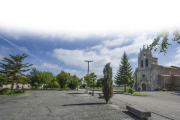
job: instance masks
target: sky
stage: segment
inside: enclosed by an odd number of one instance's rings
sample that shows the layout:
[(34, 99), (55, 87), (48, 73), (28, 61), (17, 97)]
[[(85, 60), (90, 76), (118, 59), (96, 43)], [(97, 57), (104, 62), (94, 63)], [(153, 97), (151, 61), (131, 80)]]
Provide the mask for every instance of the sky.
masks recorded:
[[(70, 73), (72, 75), (76, 75), (81, 78), (87, 74), (88, 63), (84, 60), (94, 60), (90, 64), (90, 72), (95, 72), (99, 78), (103, 76), (103, 69), (106, 64), (110, 62), (113, 69), (113, 80), (119, 66), (121, 58), (124, 52), (124, 51), (128, 54), (129, 60), (133, 68), (133, 72), (138, 66), (138, 55), (144, 44), (146, 46), (151, 44), (153, 40), (162, 29), (171, 29), (174, 27), (179, 27), (179, 5), (177, 0), (166, 1), (162, 0), (154, 1), (156, 0), (135, 0), (137, 1), (129, 0), (124, 1), (118, 0), (86, 0), (52, 0), (25, 0), (8, 0), (4, 1), (0, 1), (0, 61), (5, 57), (9, 57), (9, 54), (15, 55), (24, 53), (28, 55), (24, 62), (32, 63), (37, 70), (44, 71), (51, 71), (55, 76), (63, 70)], [(158, 58), (158, 64), (166, 66), (180, 66), (180, 46), (172, 42), (172, 47), (170, 46), (166, 55), (157, 51), (156, 52), (152, 51), (153, 56)], [(172, 33), (170, 33), (169, 40), (173, 39)]]

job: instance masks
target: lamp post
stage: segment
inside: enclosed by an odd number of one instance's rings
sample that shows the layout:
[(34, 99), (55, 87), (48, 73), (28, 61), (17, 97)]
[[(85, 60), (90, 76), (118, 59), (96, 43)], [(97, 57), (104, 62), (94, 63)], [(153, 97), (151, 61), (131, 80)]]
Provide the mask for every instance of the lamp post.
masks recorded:
[(93, 89), (92, 96), (94, 96), (94, 80), (96, 79), (96, 75), (92, 77), (93, 81)]
[[(84, 61), (88, 63), (88, 70), (87, 74), (89, 75), (89, 62), (94, 62), (91, 60), (86, 60)], [(86, 93), (88, 93), (88, 85), (87, 83), (86, 89)]]

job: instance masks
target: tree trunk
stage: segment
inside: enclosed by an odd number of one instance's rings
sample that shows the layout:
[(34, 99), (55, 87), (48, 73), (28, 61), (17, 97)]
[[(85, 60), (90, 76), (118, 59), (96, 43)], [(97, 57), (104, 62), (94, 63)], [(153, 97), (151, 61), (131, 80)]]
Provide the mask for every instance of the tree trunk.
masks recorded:
[(124, 92), (126, 92), (126, 85), (124, 85)]
[(126, 84), (125, 86), (125, 93), (126, 91)]
[(13, 91), (14, 83), (12, 81), (11, 91)]

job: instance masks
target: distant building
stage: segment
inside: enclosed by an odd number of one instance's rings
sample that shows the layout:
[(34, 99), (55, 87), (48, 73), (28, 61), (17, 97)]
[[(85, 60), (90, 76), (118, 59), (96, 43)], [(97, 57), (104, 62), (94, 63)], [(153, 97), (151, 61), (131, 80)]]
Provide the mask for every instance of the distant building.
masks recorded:
[(147, 50), (144, 45), (142, 51), (140, 48), (140, 53), (138, 57), (138, 66), (136, 69), (134, 74), (136, 75), (136, 84), (135, 82), (134, 87), (137, 91), (137, 89), (140, 85), (144, 91), (149, 90), (147, 91), (152, 91), (157, 89), (157, 85), (158, 86), (162, 89), (162, 88), (166, 88), (168, 90), (180, 90), (180, 68), (175, 66), (171, 66), (169, 67), (158, 65), (158, 58), (153, 57), (151, 53), (148, 49), (148, 45), (147, 48)]

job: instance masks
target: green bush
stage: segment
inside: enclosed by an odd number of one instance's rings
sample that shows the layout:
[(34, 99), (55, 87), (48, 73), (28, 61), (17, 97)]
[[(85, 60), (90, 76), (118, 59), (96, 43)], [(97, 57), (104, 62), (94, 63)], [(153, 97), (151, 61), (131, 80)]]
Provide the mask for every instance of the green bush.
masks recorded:
[(14, 93), (19, 94), (25, 93), (22, 91), (24, 90), (17, 90), (15, 91), (14, 92)]
[(139, 85), (138, 90), (140, 95), (140, 92), (142, 89)]
[(14, 93), (14, 91), (10, 91), (5, 94), (7, 95), (13, 95)]
[(0, 92), (1, 95), (5, 94), (9, 91), (8, 90), (4, 88), (5, 89), (1, 89)]
[(136, 91), (132, 88), (129, 88), (129, 92), (128, 93), (132, 94)]
[(163, 91), (167, 91), (164, 87), (162, 90)]
[(7, 87), (4, 89), (11, 90), (9, 89), (11, 88)]
[(160, 91), (161, 89), (157, 84), (157, 91)]
[(82, 84), (81, 87), (84, 88), (86, 87), (86, 84)]

